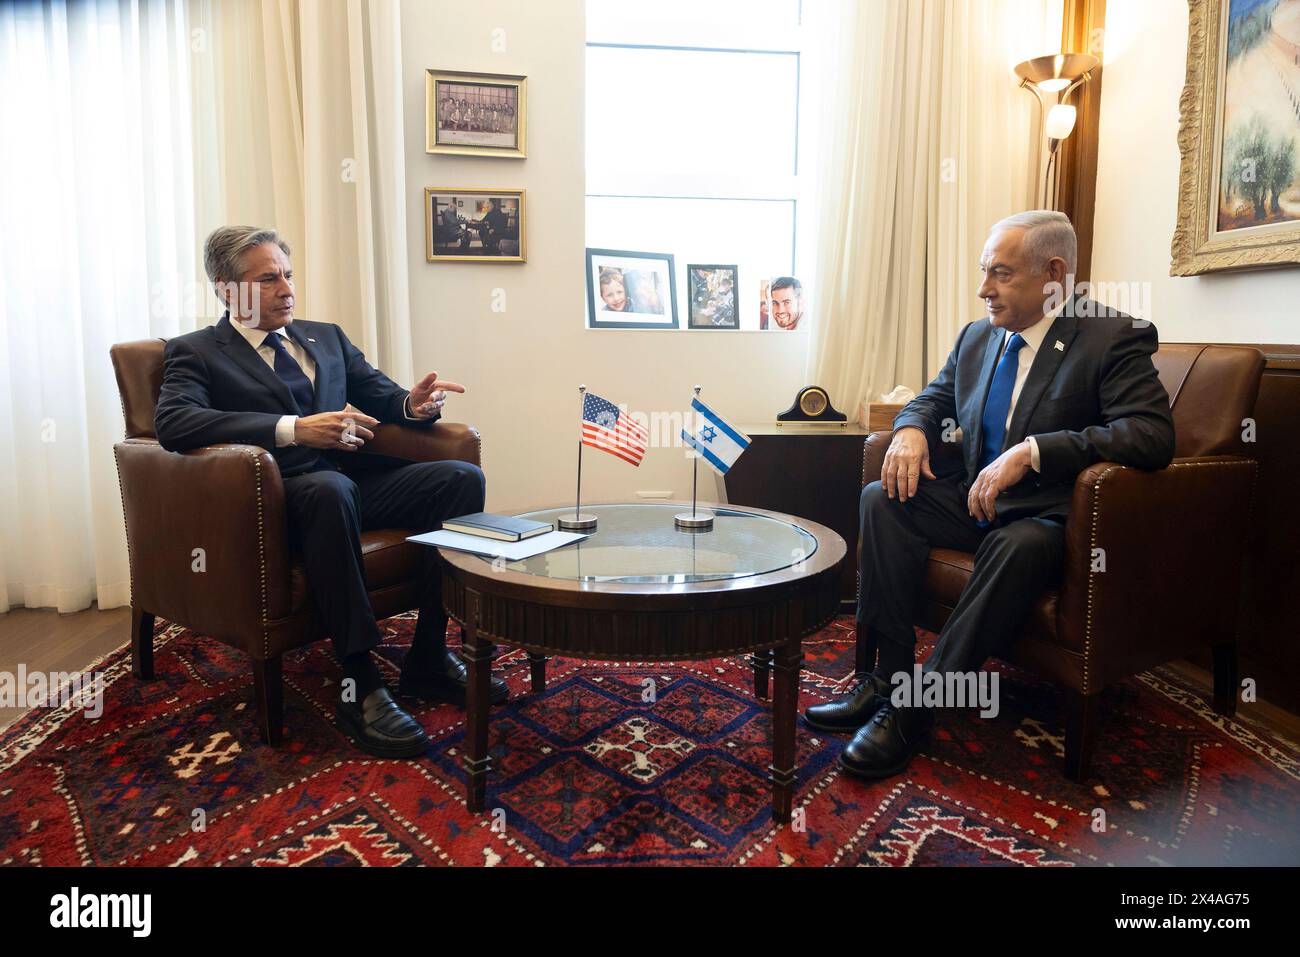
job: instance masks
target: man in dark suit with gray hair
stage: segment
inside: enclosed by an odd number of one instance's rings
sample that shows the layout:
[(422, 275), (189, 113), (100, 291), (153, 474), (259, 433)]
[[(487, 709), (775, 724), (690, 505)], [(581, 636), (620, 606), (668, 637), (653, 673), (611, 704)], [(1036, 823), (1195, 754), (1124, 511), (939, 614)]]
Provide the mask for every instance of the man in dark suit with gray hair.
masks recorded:
[[(902, 773), (929, 729), (933, 712), (914, 704), (914, 690), (892, 702), (893, 693), (913, 680), (915, 637), (913, 623), (930, 548), (948, 548), (975, 553), (974, 571), (924, 667), (924, 677), (970, 673), (1016, 640), (1042, 590), (1061, 576), (1065, 553), (1065, 528), (1075, 476), (1092, 462), (1112, 461), (1149, 471), (1166, 467), (1174, 454), (1174, 429), (1168, 399), (1151, 359), (1159, 344), (1154, 326), (1072, 294), (1077, 244), (1074, 230), (1064, 213), (1042, 210), (1017, 214), (994, 224), (982, 254), (979, 296), (987, 304), (988, 316), (964, 326), (940, 374), (894, 418), (894, 433), (879, 479), (863, 489), (860, 502), (858, 629), (871, 629), (879, 650), (875, 669), (848, 698), (807, 709), (807, 723), (822, 730), (856, 732), (839, 759), (845, 771), (869, 779)], [(938, 477), (930, 468), (931, 452), (940, 442), (956, 441), (959, 428), (963, 454), (961, 469)]]
[[(464, 392), (464, 387), (429, 373), (408, 391), (371, 366), (336, 324), (294, 319), (294, 286), (289, 247), (272, 228), (226, 227), (214, 231), (205, 242), (205, 270), (228, 313), (215, 325), (167, 341), (163, 381), (155, 415), (155, 430), (162, 447), (177, 452), (217, 443), (244, 443), (262, 446), (274, 455), (282, 476), (291, 537), (304, 565), (310, 594), (343, 668), (337, 715), (340, 728), (363, 750), (381, 757), (412, 757), (427, 751), (428, 739), (420, 724), (391, 696), (369, 652), (381, 642), (366, 586), (359, 533), (365, 529), (391, 527), (434, 530), (447, 518), (483, 510), (485, 483), (480, 467), (463, 461), (363, 464), (355, 455), (382, 421), (426, 426), (437, 420), (449, 393)], [(441, 578), (434, 549), (426, 549), (420, 608), (414, 639), (403, 665), (399, 690), (408, 696), (434, 700), (463, 700), (466, 666), (444, 646), (447, 619), (441, 600)], [(493, 679), (492, 700), (505, 700), (505, 683)]]

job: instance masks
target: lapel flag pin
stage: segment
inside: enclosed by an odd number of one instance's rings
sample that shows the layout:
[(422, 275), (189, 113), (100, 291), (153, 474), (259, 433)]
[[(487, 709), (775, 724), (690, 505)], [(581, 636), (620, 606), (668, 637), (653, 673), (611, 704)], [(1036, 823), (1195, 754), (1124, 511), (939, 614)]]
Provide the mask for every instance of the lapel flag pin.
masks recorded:
[(1059, 351), (1064, 351), (1064, 345), (1062, 341), (1056, 339), (1054, 346), (1055, 349)]

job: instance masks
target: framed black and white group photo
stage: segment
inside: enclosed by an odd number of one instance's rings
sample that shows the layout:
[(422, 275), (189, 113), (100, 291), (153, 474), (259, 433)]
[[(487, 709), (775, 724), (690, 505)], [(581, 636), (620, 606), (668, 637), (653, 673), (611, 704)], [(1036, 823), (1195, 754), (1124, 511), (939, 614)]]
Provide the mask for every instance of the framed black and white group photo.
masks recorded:
[(526, 154), (526, 77), (514, 75), (480, 74), (456, 71), (438, 71), (426, 70), (426, 152), (524, 158)]

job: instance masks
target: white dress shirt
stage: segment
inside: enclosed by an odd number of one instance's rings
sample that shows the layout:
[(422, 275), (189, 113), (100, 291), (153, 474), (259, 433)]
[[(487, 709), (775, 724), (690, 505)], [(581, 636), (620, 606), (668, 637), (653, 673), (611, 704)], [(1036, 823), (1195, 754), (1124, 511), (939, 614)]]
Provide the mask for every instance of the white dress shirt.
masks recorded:
[[(270, 368), (274, 370), (276, 350), (265, 340), (269, 334), (277, 334), (281, 336), (288, 354), (295, 360), (314, 387), (315, 383), (315, 363), (303, 347), (287, 334), (286, 328), (282, 327), (270, 332), (255, 328), (249, 328), (238, 322), (232, 320), (231, 324), (249, 343)], [(278, 420), (275, 431), (275, 437), (277, 448), (295, 445), (295, 432), (297, 416), (289, 414), (283, 416)]]
[[(1065, 304), (1063, 301), (1058, 307), (1038, 320), (1034, 325), (1020, 332), (1025, 343), (1017, 354), (1018, 365), (1009, 409), (1005, 426), (1008, 431), (1019, 398), (1033, 362), (1052, 324), (1063, 310)], [(1035, 472), (1041, 472), (1039, 451), (1035, 437), (1027, 436), (1031, 453), (1031, 465)], [(1003, 352), (1013, 332), (1005, 330)]]

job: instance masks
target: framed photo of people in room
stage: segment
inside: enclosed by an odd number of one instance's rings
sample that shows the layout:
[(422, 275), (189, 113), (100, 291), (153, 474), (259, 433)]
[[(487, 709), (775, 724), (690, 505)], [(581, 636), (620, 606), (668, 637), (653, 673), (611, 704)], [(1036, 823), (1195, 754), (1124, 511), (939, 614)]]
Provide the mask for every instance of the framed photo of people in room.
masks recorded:
[(521, 158), (525, 157), (526, 115), (526, 76), (482, 74), (455, 71), (438, 71), (426, 70), (426, 152)]
[(709, 265), (689, 264), (687, 268), (688, 284), (688, 329), (711, 330), (736, 330), (740, 328), (737, 300), (738, 292), (738, 267), (734, 265)]
[(430, 262), (455, 261), (508, 263), (526, 261), (525, 189), (441, 188), (425, 188), (426, 259)]
[(674, 258), (671, 254), (587, 248), (586, 253), (589, 328), (652, 329), (679, 329), (674, 272)]
[(1186, 82), (1180, 102), (1180, 133), (1181, 168), (1177, 218), (1172, 247), (1171, 275), (1187, 276), (1211, 272), (1300, 263), (1300, 4), (1238, 0), (1190, 0)]

